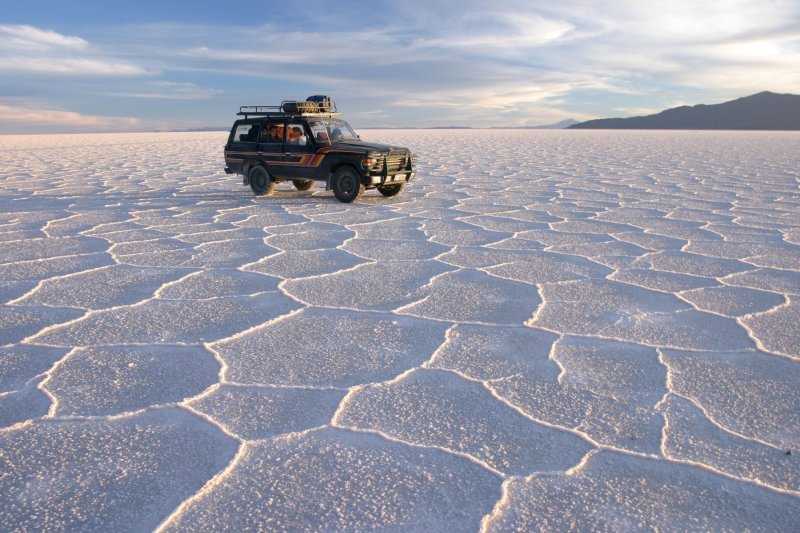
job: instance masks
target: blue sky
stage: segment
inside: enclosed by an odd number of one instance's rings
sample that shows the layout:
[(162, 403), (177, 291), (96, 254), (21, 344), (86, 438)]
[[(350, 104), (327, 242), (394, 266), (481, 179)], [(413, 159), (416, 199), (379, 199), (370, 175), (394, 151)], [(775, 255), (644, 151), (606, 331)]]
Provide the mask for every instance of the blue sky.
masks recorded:
[(463, 125), (476, 127), (548, 124), (563, 120), (647, 114), (682, 104), (716, 103), (761, 91), (800, 93), (800, 4), (799, 0), (653, 1), (450, 1), (356, 2), (352, 1), (250, 2), (65, 0), (7, 3), (0, 16), (0, 133), (111, 131), (141, 131), (229, 125), (239, 105), (272, 104), (313, 94), (331, 94), (354, 127)]

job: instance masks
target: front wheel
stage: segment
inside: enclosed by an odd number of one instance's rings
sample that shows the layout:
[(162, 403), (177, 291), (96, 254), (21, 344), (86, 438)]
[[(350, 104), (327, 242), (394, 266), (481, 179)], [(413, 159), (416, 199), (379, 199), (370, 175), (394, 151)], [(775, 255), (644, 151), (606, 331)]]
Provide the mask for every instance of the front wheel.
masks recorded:
[(346, 203), (352, 202), (360, 196), (364, 190), (364, 186), (361, 182), (359, 177), (353, 169), (349, 167), (341, 167), (334, 175), (332, 182), (332, 186), (335, 197), (340, 201)]
[(312, 188), (314, 184), (313, 180), (293, 179), (292, 182), (295, 187), (299, 191), (306, 191)]
[(406, 183), (399, 183), (401, 184), (378, 186), (377, 188), (380, 193), (386, 197), (392, 197), (397, 195), (402, 192), (405, 187)]
[(249, 180), (250, 186), (254, 194), (258, 196), (271, 195), (274, 191), (276, 185), (265, 168), (261, 166), (254, 166), (249, 173)]

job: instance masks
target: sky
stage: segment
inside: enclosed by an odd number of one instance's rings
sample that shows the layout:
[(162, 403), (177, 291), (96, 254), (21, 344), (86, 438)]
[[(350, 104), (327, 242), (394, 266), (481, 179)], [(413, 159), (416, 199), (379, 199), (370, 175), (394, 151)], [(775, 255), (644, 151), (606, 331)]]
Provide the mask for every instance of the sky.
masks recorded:
[(276, 2), (252, 0), (239, 4), (220, 1), (2, 0), (0, 15), (0, 133), (42, 133), (164, 130), (230, 126), (240, 105), (270, 105), (315, 94), (332, 95), (343, 115), (354, 127), (427, 127), (434, 126), (513, 127), (550, 124), (569, 118), (580, 120), (648, 114), (679, 105), (714, 104), (763, 91), (800, 94), (800, 0), (677, 0), (441, 1), (437, 0)]

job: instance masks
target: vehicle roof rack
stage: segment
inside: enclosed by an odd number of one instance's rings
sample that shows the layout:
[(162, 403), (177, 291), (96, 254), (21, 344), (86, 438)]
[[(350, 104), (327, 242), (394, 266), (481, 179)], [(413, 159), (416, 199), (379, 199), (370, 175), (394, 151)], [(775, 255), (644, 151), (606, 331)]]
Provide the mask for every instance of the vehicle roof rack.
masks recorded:
[(249, 105), (241, 106), (237, 115), (247, 118), (252, 117), (292, 117), (296, 116), (317, 117), (328, 117), (341, 114), (336, 109), (335, 103), (333, 103), (329, 111), (320, 111), (318, 103), (306, 101), (285, 100), (278, 106), (254, 105)]

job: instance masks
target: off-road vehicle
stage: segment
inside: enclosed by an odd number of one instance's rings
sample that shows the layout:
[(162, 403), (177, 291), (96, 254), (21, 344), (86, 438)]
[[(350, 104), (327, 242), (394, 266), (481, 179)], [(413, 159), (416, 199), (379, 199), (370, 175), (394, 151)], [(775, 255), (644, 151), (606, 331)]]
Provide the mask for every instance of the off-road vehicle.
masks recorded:
[(299, 191), (311, 190), (315, 182), (324, 182), (327, 190), (333, 190), (335, 197), (342, 202), (352, 202), (366, 189), (375, 188), (386, 197), (398, 195), (416, 174), (410, 149), (364, 142), (345, 121), (340, 119), (334, 102), (328, 96), (313, 96), (304, 101), (283, 101), (280, 106), (241, 106), (237, 116), (244, 117), (234, 122), (225, 149), (226, 174), (237, 173), (243, 175), (243, 185), (249, 185), (254, 193), (259, 196), (273, 194), (276, 184), (290, 180)]

